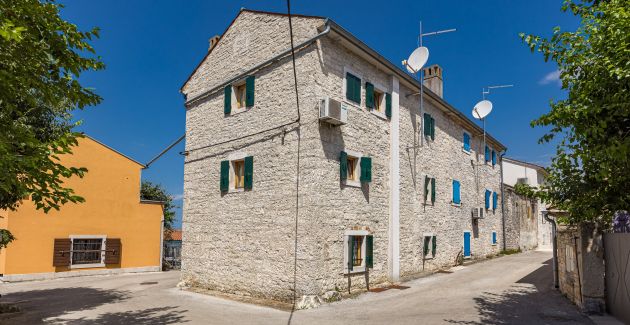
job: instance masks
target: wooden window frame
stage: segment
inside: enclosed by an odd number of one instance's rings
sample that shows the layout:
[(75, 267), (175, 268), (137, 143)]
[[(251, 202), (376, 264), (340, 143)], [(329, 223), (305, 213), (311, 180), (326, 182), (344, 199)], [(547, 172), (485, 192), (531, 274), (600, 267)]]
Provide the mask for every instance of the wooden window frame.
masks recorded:
[[(360, 174), (361, 176), (361, 159), (364, 155), (358, 152), (346, 150), (348, 164), (347, 179), (343, 180), (342, 185), (350, 187), (361, 187)], [(354, 164), (355, 164), (353, 172), (354, 179), (349, 178), (351, 174), (350, 167), (350, 160), (354, 160)]]
[[(245, 163), (244, 159), (237, 159), (239, 160), (235, 160), (231, 161), (233, 174), (233, 178), (234, 182), (233, 185), (234, 189), (239, 190), (243, 190), (244, 188), (245, 174)], [(239, 176), (239, 172), (240, 170), (240, 174)]]
[[(245, 158), (249, 156), (246, 152), (235, 152), (228, 155), (227, 159), (229, 162), (229, 182), (228, 193), (237, 193), (245, 191), (244, 185), (245, 181), (244, 172), (245, 174)], [(237, 188), (236, 184), (236, 177), (235, 162), (242, 162), (243, 178), (242, 186)]]
[[(344, 235), (343, 245), (344, 247), (343, 252), (344, 274), (349, 274), (362, 273), (367, 271), (366, 263), (367, 243), (366, 237), (371, 234), (366, 230), (347, 230)], [(348, 257), (349, 253), (348, 251), (349, 247), (348, 242), (351, 236), (357, 236), (362, 237), (362, 243), (361, 247), (362, 257), (360, 265), (354, 265), (352, 271), (348, 270)]]

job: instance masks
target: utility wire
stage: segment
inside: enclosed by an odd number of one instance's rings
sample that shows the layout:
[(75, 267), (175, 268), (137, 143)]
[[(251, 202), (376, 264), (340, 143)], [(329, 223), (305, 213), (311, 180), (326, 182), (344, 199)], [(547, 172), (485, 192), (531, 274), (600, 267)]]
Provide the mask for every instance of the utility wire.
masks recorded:
[(297, 292), (297, 270), (298, 238), (299, 200), (300, 172), (300, 161), (301, 133), (300, 135), (301, 119), (299, 101), (298, 84), (296, 67), (295, 52), (293, 38), (292, 19), (290, 5), (290, 0), (287, 0), (287, 8), (289, 24), (289, 29), (291, 48), (294, 82), (294, 89), (296, 98), (297, 116), (296, 122), (298, 123), (297, 132), (297, 151), (296, 182), (295, 211), (294, 246), (293, 295), (293, 303), (291, 313), (288, 322), (290, 324), (294, 312), (296, 308)]

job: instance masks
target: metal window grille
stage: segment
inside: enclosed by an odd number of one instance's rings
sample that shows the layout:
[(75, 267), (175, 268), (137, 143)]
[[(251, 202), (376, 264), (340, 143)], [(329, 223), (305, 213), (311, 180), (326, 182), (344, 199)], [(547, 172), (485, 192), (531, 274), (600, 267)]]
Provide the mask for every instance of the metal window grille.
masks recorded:
[(353, 260), (353, 266), (361, 266), (362, 264), (363, 259), (362, 252), (362, 247), (364, 236), (353, 236), (353, 241), (354, 241), (353, 245), (354, 249)]
[(102, 249), (103, 239), (73, 239), (72, 248), (72, 264), (96, 264), (102, 262)]

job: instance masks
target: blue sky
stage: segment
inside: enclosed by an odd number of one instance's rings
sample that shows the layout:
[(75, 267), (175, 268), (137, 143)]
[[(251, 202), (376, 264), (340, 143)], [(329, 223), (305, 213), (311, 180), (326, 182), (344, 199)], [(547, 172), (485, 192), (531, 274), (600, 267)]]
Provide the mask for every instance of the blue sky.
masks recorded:
[[(330, 17), (394, 63), (406, 58), (416, 46), (419, 20), (426, 32), (444, 29), (456, 28), (458, 32), (425, 38), (424, 46), (429, 47), (431, 54), (428, 64), (440, 64), (444, 71), (444, 98), (468, 116), (474, 104), (481, 99), (481, 87), (498, 84), (515, 84), (514, 88), (494, 90), (488, 97), (494, 104), (494, 109), (487, 121), (487, 130), (508, 147), (508, 156), (547, 166), (554, 151), (554, 146), (536, 144), (544, 129), (529, 127), (530, 121), (548, 110), (550, 100), (565, 96), (558, 83), (555, 64), (544, 62), (541, 55), (531, 53), (518, 37), (519, 31), (549, 37), (554, 26), (574, 31), (579, 22), (575, 17), (560, 11), (561, 1), (540, 0), (518, 1), (495, 0), (481, 1), (371, 1), (292, 0), (292, 12)], [(92, 43), (108, 67), (103, 71), (84, 74), (81, 79), (85, 86), (93, 87), (104, 99), (100, 105), (75, 113), (84, 123), (79, 129), (141, 162), (146, 162), (185, 132), (184, 101), (179, 89), (207, 51), (209, 37), (222, 33), (241, 8), (286, 12), (286, 2), (282, 0), (251, 1), (173, 1), (125, 0), (95, 1), (63, 0), (62, 16), (85, 30), (98, 25), (101, 29), (101, 38)], [(183, 142), (143, 172), (143, 179), (163, 184), (176, 198), (180, 206), (183, 189), (183, 168)]]

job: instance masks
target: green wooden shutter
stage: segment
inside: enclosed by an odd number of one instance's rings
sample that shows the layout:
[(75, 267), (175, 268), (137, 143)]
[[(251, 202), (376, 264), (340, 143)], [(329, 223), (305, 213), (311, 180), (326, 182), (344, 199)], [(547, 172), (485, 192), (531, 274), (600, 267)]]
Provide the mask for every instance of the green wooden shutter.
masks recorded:
[(346, 99), (351, 100), (353, 99), (354, 91), (354, 81), (352, 77), (353, 77), (350, 73), (346, 73)]
[(372, 162), (370, 157), (362, 157), (360, 162), (361, 168), (361, 172), (360, 181), (363, 182), (371, 182), (372, 176)]
[(355, 236), (348, 236), (348, 266), (347, 264), (348, 271), (352, 271), (353, 270), (353, 266), (354, 248), (354, 242), (353, 237)]
[(372, 109), (374, 108), (374, 87), (372, 83), (366, 82), (366, 107), (371, 110)]
[(366, 238), (366, 267), (369, 268), (373, 268), (373, 236), (371, 235), (367, 235)]
[(255, 76), (251, 75), (253, 76), (248, 76), (246, 79), (246, 106), (249, 107), (255, 106), (254, 105), (255, 83)]
[(423, 127), (424, 130), (423, 131), (425, 136), (430, 136), (431, 132), (431, 117), (428, 113), (424, 113), (423, 120), (424, 120)]
[(220, 168), (220, 191), (223, 192), (227, 192), (229, 188), (229, 161), (225, 160), (221, 161)]
[(361, 79), (349, 73), (346, 73), (346, 98), (358, 104), (362, 103), (361, 102)]
[(224, 115), (229, 115), (231, 111), (231, 97), (232, 87), (233, 86), (229, 85), (224, 88)]
[(340, 159), (339, 157), (340, 163), (340, 178), (341, 180), (345, 180), (347, 179), (348, 171), (348, 164), (347, 153), (343, 151), (340, 154)]
[(435, 256), (436, 254), (436, 250), (437, 246), (436, 241), (436, 236), (435, 234), (432, 238), (432, 255)]
[(244, 188), (248, 190), (251, 190), (253, 186), (253, 156), (249, 156), (244, 158)]
[(361, 79), (358, 77), (354, 76), (354, 99), (356, 103), (360, 104), (361, 102)]
[(432, 116), (430, 119), (431, 123), (430, 132), (431, 139), (434, 140), (435, 138), (435, 120)]
[(435, 178), (432, 178), (431, 181), (431, 200), (432, 204), (435, 203), (436, 195), (436, 189), (435, 182)]
[(424, 237), (423, 255), (424, 256), (426, 256), (429, 252), (429, 242), (431, 237), (427, 236)]
[(427, 176), (425, 176), (424, 191), (424, 203), (425, 201), (425, 204), (428, 199), (429, 192), (429, 188), (430, 178)]
[(386, 98), (386, 108), (385, 113), (386, 117), (391, 119), (392, 113), (392, 100), (390, 92), (385, 94)]

